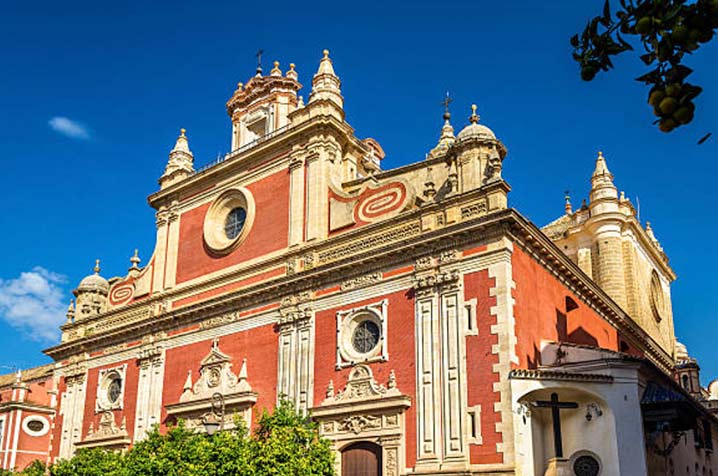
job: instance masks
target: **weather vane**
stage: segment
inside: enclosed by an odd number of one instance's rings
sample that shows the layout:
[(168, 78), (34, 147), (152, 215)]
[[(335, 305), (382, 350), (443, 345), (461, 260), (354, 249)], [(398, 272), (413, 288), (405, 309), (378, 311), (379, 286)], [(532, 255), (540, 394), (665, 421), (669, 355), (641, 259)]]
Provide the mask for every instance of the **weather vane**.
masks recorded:
[(257, 60), (257, 68), (256, 72), (259, 74), (263, 73), (262, 72), (262, 60), (263, 50), (259, 49), (256, 54)]

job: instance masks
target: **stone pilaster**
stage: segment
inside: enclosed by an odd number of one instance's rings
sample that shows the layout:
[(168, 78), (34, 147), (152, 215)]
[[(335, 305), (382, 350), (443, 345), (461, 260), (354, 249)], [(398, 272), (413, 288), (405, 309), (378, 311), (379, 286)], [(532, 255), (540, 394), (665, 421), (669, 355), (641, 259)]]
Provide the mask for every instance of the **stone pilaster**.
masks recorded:
[(278, 398), (286, 398), (293, 401), (297, 409), (303, 412), (312, 406), (313, 400), (314, 324), (313, 312), (306, 302), (310, 296), (304, 294), (297, 296), (293, 296), (284, 300), (280, 309), (279, 327), (278, 364)]
[(135, 441), (143, 440), (154, 424), (160, 424), (162, 406), (162, 396), (164, 377), (164, 356), (163, 349), (158, 345), (147, 345), (141, 349), (138, 358), (139, 374), (136, 407), (136, 413), (133, 437)]
[(58, 457), (61, 459), (69, 459), (74, 453), (75, 443), (81, 441), (82, 437), (82, 428), (86, 395), (87, 373), (85, 367), (77, 364), (66, 368), (64, 373), (66, 388), (61, 398), (60, 413), (63, 417), (60, 445)]

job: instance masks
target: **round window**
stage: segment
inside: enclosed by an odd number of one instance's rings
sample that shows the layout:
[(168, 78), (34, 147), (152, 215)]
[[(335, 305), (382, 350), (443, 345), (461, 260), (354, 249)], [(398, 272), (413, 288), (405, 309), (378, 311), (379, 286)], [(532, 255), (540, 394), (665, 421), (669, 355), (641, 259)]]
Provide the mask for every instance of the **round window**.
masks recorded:
[(600, 465), (598, 461), (593, 456), (589, 455), (582, 455), (575, 459), (573, 466), (573, 469), (576, 476), (598, 476), (600, 469)]
[(360, 322), (355, 328), (352, 337), (352, 344), (355, 350), (361, 354), (365, 354), (370, 352), (378, 345), (381, 332), (379, 327), (375, 321), (366, 319)]
[(212, 253), (221, 255), (228, 254), (243, 242), (251, 229), (255, 213), (254, 201), (250, 192), (246, 188), (239, 187), (225, 191), (214, 201), (207, 211), (203, 227), (204, 241), (207, 247)]
[(241, 207), (236, 207), (229, 212), (225, 220), (225, 224), (224, 228), (225, 234), (228, 239), (233, 240), (239, 236), (244, 226), (247, 214), (245, 209)]
[(119, 376), (115, 376), (111, 378), (111, 379), (107, 388), (107, 397), (109, 402), (113, 404), (117, 403), (121, 395), (122, 387), (122, 381)]

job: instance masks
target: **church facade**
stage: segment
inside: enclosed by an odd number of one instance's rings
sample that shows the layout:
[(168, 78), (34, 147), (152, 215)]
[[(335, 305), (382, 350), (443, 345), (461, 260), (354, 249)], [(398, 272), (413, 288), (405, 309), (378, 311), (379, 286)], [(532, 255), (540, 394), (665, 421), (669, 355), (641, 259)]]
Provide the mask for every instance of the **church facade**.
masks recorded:
[(718, 436), (718, 385), (701, 388), (697, 365), (674, 335), (670, 287), (675, 275), (653, 231), (639, 222), (631, 202), (619, 193), (602, 153), (594, 160), (589, 201), (574, 211), (568, 199), (563, 215), (542, 230), (509, 206), (510, 187), (501, 174), (509, 151), (473, 110), (468, 124), (455, 134), (447, 109), (438, 143), (422, 161), (389, 170), (380, 168), (385, 154), (377, 140), (357, 137), (345, 118), (340, 81), (325, 50), (305, 104), (294, 64), (284, 73), (277, 62), (267, 76), (261, 70), (245, 84), (240, 83), (226, 106), (232, 125), (232, 152), (208, 166), (196, 168), (186, 132), (182, 129), (149, 203), (156, 211), (156, 245), (144, 267), (136, 253), (125, 276), (105, 279), (99, 266), (76, 288), (59, 344), (45, 351), (55, 363), (0, 379), (0, 462), (3, 468), (23, 467), (35, 459), (70, 458), (79, 448), (127, 449), (154, 425), (165, 427), (181, 419), (200, 432), (215, 424), (228, 429), (239, 414), (250, 426), (258, 412), (285, 398), (312, 415), (337, 452), (337, 475), (611, 475), (718, 474), (718, 462), (713, 454)]

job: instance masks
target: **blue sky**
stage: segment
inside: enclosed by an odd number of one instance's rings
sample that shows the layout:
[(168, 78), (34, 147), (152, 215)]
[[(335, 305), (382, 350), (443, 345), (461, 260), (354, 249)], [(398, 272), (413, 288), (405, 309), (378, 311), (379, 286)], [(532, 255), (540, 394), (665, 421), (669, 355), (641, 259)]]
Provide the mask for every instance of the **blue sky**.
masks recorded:
[(104, 276), (124, 275), (134, 248), (146, 259), (154, 247), (154, 215), (145, 198), (153, 192), (180, 127), (186, 127), (197, 166), (210, 161), (229, 149), (230, 123), (223, 106), (239, 81), (245, 82), (254, 73), (256, 49), (264, 49), (266, 72), (276, 58), (284, 69), (294, 61), (302, 82), (308, 87), (324, 48), (329, 48), (343, 86), (347, 119), (361, 137), (375, 137), (386, 151), (385, 169), (420, 160), (438, 139), (442, 111), (439, 104), (448, 88), (453, 95), (453, 123), (457, 129), (465, 124), (475, 101), (482, 119), (509, 147), (504, 173), (512, 187), (510, 204), (541, 226), (563, 212), (563, 190), (570, 189), (576, 205), (587, 195), (596, 152), (603, 149), (617, 184), (634, 202), (640, 200), (641, 220), (650, 220), (679, 277), (672, 287), (677, 334), (703, 365), (703, 381), (718, 377), (716, 296), (718, 292), (714, 271), (718, 263), (713, 191), (716, 187), (718, 136), (698, 147), (695, 142), (709, 130), (718, 135), (718, 46), (715, 40), (687, 62), (697, 70), (691, 79), (705, 88), (693, 124), (667, 135), (653, 127), (644, 86), (632, 80), (644, 70), (638, 59), (630, 55), (616, 60), (617, 70), (586, 84), (579, 79), (567, 39), (602, 7), (602, 1), (459, 1), (271, 3), (261, 2), (26, 2), (9, 0), (0, 17), (0, 183), (2, 264), (0, 273), (0, 365), (28, 367), (48, 361), (40, 351), (53, 343), (71, 290), (101, 257)]

